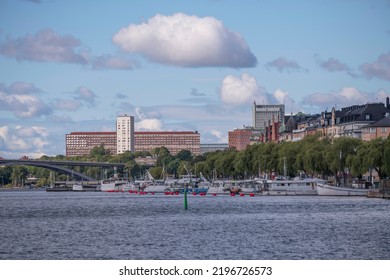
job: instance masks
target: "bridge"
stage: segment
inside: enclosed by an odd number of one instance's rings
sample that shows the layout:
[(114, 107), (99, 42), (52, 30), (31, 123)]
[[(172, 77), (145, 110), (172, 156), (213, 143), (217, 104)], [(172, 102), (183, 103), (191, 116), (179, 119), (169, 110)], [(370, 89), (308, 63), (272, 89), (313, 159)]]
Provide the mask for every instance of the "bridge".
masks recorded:
[(14, 160), (0, 159), (0, 166), (5, 165), (23, 165), (40, 167), (52, 170), (58, 172), (70, 175), (74, 178), (79, 180), (88, 181), (95, 181), (96, 179), (76, 171), (70, 169), (63, 166), (86, 166), (90, 167), (121, 168), (125, 167), (125, 163), (119, 163), (97, 162), (88, 162), (66, 161), (57, 161), (35, 160), (29, 160), (31, 159), (23, 160)]

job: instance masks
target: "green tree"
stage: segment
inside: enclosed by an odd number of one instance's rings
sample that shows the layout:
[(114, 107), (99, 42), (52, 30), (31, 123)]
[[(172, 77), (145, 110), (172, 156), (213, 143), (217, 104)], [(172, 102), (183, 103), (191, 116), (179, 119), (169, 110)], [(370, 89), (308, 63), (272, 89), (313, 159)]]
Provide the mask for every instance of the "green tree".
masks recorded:
[(179, 158), (180, 160), (189, 162), (193, 160), (193, 158), (192, 153), (188, 150), (181, 150), (176, 156), (176, 158)]
[(12, 172), (11, 176), (13, 185), (19, 187), (23, 185), (23, 183), (27, 177), (28, 173), (28, 172), (25, 166), (17, 165), (16, 165), (12, 167)]
[(356, 155), (358, 148), (362, 143), (362, 141), (358, 139), (352, 138), (342, 137), (344, 138), (338, 138), (334, 140), (329, 150), (326, 154), (326, 160), (329, 167), (330, 172), (335, 176), (337, 181), (341, 183), (341, 177), (343, 180), (344, 185), (346, 181), (345, 171), (351, 170), (353, 168), (350, 158), (352, 158)]
[(12, 168), (11, 166), (7, 166), (1, 167), (0, 165), (0, 185), (3, 186), (4, 186), (12, 182)]
[(386, 140), (384, 144), (384, 168), (387, 175), (390, 176), (390, 134), (389, 136)]
[(358, 154), (360, 159), (356, 159), (361, 161), (360, 170), (363, 173), (367, 171), (372, 168), (377, 172), (380, 179), (386, 178), (386, 169), (387, 171), (386, 164), (387, 166), (386, 160), (386, 156), (385, 152), (388, 145), (386, 140), (381, 138), (377, 138), (370, 141), (364, 143), (360, 146), (358, 150)]

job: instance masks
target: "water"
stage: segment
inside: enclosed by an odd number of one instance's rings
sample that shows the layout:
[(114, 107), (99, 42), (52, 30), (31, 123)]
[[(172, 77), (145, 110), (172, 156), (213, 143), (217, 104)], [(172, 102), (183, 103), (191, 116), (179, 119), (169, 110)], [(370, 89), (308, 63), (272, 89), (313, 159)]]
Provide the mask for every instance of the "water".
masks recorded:
[(188, 196), (189, 209), (184, 211), (183, 196), (136, 195), (127, 193), (67, 192), (50, 193), (42, 191), (0, 191), (0, 259), (193, 259), (384, 259), (390, 259), (390, 200), (360, 198), (356, 197), (272, 197)]

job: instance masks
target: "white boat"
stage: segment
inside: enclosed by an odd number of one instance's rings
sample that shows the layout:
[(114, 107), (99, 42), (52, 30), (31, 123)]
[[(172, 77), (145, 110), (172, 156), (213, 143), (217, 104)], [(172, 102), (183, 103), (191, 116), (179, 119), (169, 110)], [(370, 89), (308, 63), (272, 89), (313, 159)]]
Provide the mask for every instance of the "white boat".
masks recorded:
[(238, 181), (239, 193), (249, 194), (258, 193), (260, 192), (261, 186), (259, 183), (254, 180), (241, 180), (243, 181)]
[(260, 187), (259, 183), (254, 180), (215, 180), (208, 189), (207, 194), (214, 194), (212, 195), (221, 194), (229, 194), (227, 195), (234, 194), (252, 194), (257, 193), (260, 191)]
[(168, 187), (162, 182), (158, 183), (156, 182), (154, 183), (146, 184), (144, 185), (143, 192), (152, 193), (162, 193), (166, 192), (166, 191)]
[(230, 194), (230, 186), (229, 186), (225, 183), (228, 181), (220, 180), (214, 180), (211, 185), (208, 189), (207, 194), (217, 195), (218, 194)]
[(296, 180), (268, 180), (263, 183), (262, 194), (265, 195), (317, 195), (317, 187), (319, 183), (324, 183), (325, 181), (321, 179), (298, 179)]
[(318, 195), (323, 196), (367, 196), (368, 194), (369, 189), (357, 188), (340, 187), (328, 185), (324, 183), (322, 183), (317, 185), (317, 189)]
[(129, 182), (127, 180), (119, 179), (107, 179), (109, 180), (104, 180), (100, 181), (100, 190), (105, 192), (109, 192), (124, 191), (125, 188), (129, 186)]
[(84, 191), (83, 185), (79, 183), (78, 184), (74, 184), (72, 187), (72, 190), (75, 191)]

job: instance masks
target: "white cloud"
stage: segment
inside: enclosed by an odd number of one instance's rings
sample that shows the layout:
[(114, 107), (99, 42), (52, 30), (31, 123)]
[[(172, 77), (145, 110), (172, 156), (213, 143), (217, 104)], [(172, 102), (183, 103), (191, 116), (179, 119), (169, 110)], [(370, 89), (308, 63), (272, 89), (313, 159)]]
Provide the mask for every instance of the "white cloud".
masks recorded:
[(161, 120), (155, 119), (144, 119), (137, 122), (136, 121), (135, 128), (136, 130), (140, 130), (141, 131), (146, 130), (155, 131), (159, 131), (163, 129), (163, 124)]
[(141, 108), (137, 107), (135, 110), (136, 115), (135, 130), (143, 131), (146, 130), (154, 131), (158, 131), (163, 129), (163, 124), (162, 120), (155, 118), (148, 118)]
[(26, 60), (30, 61), (49, 62), (60, 62), (67, 63), (86, 64), (87, 62), (82, 55), (78, 54), (76, 50), (81, 44), (80, 40), (77, 39), (70, 35), (62, 36), (50, 29), (39, 30), (35, 35), (29, 34), (23, 37), (15, 39), (8, 37), (6, 42), (0, 45), (0, 54), (8, 57), (12, 57), (20, 61)]
[(249, 104), (257, 99), (266, 104), (270, 103), (266, 94), (263, 90), (258, 84), (255, 78), (245, 72), (241, 77), (237, 77), (229, 75), (225, 77), (222, 83), (219, 94), (222, 102), (228, 105), (238, 105)]
[(390, 95), (383, 90), (380, 90), (376, 92), (369, 93), (360, 91), (353, 87), (343, 87), (340, 91), (336, 92), (322, 93), (315, 93), (305, 97), (303, 101), (303, 104), (320, 107), (326, 107), (330, 108), (334, 106), (340, 107), (353, 105), (356, 104), (363, 104), (371, 102), (385, 102), (385, 98)]
[(211, 130), (210, 134), (211, 133), (217, 140), (217, 143), (228, 143), (228, 136), (227, 134), (217, 130)]
[(40, 90), (35, 88), (32, 84), (17, 82), (8, 87), (0, 84), (0, 110), (9, 111), (13, 112), (16, 117), (21, 118), (28, 118), (39, 117), (43, 115), (48, 115), (52, 112), (50, 108), (39, 98), (34, 94)]
[(154, 62), (185, 67), (231, 67), (235, 68), (246, 67), (254, 67), (257, 62), (257, 58), (253, 55), (243, 37), (239, 34), (229, 30), (224, 26), (222, 22), (212, 17), (208, 17), (200, 18), (196, 16), (191, 16), (181, 13), (177, 13), (170, 16), (166, 16), (157, 14), (146, 22), (141, 24), (131, 24), (127, 27), (120, 29), (113, 37), (113, 42), (127, 52), (140, 54)]
[(48, 133), (45, 128), (36, 126), (28, 127), (18, 125), (13, 127), (9, 126), (4, 126), (0, 127), (0, 149), (1, 153), (13, 152), (30, 153), (41, 153), (43, 148), (44, 148), (50, 143), (47, 141)]
[(274, 96), (278, 103), (280, 104), (284, 104), (286, 100), (286, 99), (288, 96), (288, 92), (285, 92), (279, 89), (278, 89), (274, 92)]

